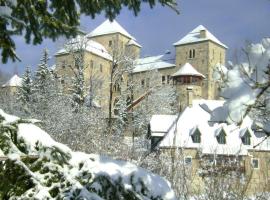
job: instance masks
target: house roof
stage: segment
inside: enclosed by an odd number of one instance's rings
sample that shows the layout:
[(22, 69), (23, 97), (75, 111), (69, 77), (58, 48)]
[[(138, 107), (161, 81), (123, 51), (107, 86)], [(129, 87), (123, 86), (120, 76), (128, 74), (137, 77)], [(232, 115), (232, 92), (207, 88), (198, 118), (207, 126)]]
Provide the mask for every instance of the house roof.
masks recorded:
[[(249, 150), (257, 150), (270, 151), (270, 139), (263, 141), (266, 136), (262, 133), (253, 132), (250, 128), (253, 122), (249, 117), (245, 118), (240, 126), (233, 124), (229, 124), (221, 122), (217, 122), (213, 121), (210, 111), (212, 111), (223, 106), (224, 101), (218, 100), (194, 100), (192, 107), (187, 107), (181, 114), (176, 123), (172, 120), (176, 118), (176, 115), (166, 116), (166, 118), (171, 120), (162, 119), (162, 116), (159, 117), (160, 124), (150, 121), (151, 130), (155, 130), (154, 134), (160, 130), (164, 130), (163, 127), (171, 127), (159, 144), (158, 146), (162, 148), (168, 147), (196, 148), (201, 150), (203, 154), (210, 154), (233, 155), (237, 154), (240, 155), (247, 155)], [(251, 145), (244, 145), (241, 139), (244, 130), (249, 130), (251, 135)], [(195, 128), (198, 128), (201, 133), (201, 143), (193, 143), (191, 135)], [(226, 144), (219, 144), (217, 140), (216, 135), (220, 130), (224, 130), (226, 133)], [(261, 141), (262, 143), (254, 148), (254, 146), (260, 143)], [(205, 106), (210, 109), (206, 111)]]
[(162, 60), (163, 55), (156, 55), (158, 56), (153, 56), (137, 59), (135, 62), (135, 66), (133, 70), (133, 74), (134, 73), (149, 71), (158, 69), (162, 69), (175, 67), (175, 64), (167, 62), (167, 61)]
[(177, 72), (172, 75), (173, 76), (182, 76), (186, 75), (193, 76), (199, 76), (205, 78), (205, 76), (197, 71), (191, 64), (187, 63), (183, 65)]
[[(220, 45), (225, 48), (229, 48), (219, 40), (210, 32), (202, 25), (200, 25), (194, 29), (181, 39), (173, 44), (175, 46), (187, 44), (198, 42), (207, 41), (209, 40), (214, 42)], [(200, 37), (200, 31), (202, 31), (202, 30), (206, 31), (206, 37), (203, 37), (205, 38)]]
[(80, 36), (80, 35), (75, 38), (69, 41), (65, 47), (57, 51), (55, 55), (56, 56), (68, 53), (68, 52), (70, 48), (73, 52), (74, 51), (81, 49), (85, 49), (87, 51), (97, 55), (104, 58), (108, 60), (112, 60), (112, 58), (110, 54), (108, 52), (103, 45), (95, 41), (91, 40), (84, 36)]
[(177, 116), (173, 115), (153, 115), (150, 121), (151, 127), (150, 125), (152, 136), (164, 136), (169, 130), (173, 123), (177, 118)]
[(127, 37), (135, 40), (135, 38), (128, 33), (116, 20), (113, 21), (107, 20), (105, 21), (97, 27), (91, 32), (88, 35), (87, 33), (87, 37), (93, 37), (103, 35), (116, 33), (120, 33)]
[(19, 85), (19, 88), (22, 84), (22, 78), (19, 77), (19, 76), (15, 74), (15, 75), (11, 77), (11, 79), (6, 82), (6, 83), (1, 86), (3, 87), (18, 87)]

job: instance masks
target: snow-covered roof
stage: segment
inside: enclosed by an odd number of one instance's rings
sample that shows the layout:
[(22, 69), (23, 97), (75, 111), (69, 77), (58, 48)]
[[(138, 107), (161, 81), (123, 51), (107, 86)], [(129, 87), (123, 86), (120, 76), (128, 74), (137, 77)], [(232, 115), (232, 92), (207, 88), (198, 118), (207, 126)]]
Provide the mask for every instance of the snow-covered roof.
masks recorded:
[[(200, 25), (194, 29), (181, 39), (172, 45), (176, 46), (186, 44), (192, 43), (205, 41), (210, 40), (220, 45), (225, 48), (229, 48), (227, 46), (220, 41), (211, 33), (202, 25)], [(201, 31), (205, 31), (205, 37), (201, 37), (200, 32)]]
[(11, 77), (11, 79), (6, 82), (6, 83), (1, 86), (3, 87), (20, 87), (22, 84), (22, 78), (21, 78), (17, 75), (15, 73), (15, 75)]
[(69, 41), (65, 47), (56, 52), (55, 56), (64, 54), (68, 53), (69, 49), (73, 51), (75, 50), (84, 49), (87, 51), (92, 53), (109, 60), (112, 60), (112, 57), (108, 52), (103, 45), (95, 41), (88, 39), (84, 36), (80, 36), (80, 35), (75, 38)]
[(175, 115), (153, 115), (150, 121), (151, 127), (150, 125), (151, 131), (151, 135), (154, 136), (164, 136), (169, 130), (173, 123), (177, 118)]
[(135, 68), (133, 69), (133, 73), (135, 73), (147, 71), (158, 69), (162, 69), (175, 67), (175, 64), (167, 62), (163, 60), (162, 59), (163, 55), (157, 55), (159, 56), (154, 56), (137, 59), (135, 62)]
[(142, 46), (133, 39), (129, 40), (130, 41), (126, 44), (129, 45), (134, 45), (141, 48)]
[(127, 37), (135, 40), (135, 38), (130, 35), (119, 23), (115, 20), (111, 22), (110, 20), (106, 20), (91, 32), (88, 35), (87, 33), (87, 37), (93, 37), (103, 35), (116, 33), (120, 33)]
[(187, 63), (183, 65), (177, 72), (172, 75), (173, 76), (181, 76), (185, 75), (194, 76), (200, 76), (204, 78), (205, 78), (205, 76), (197, 71), (191, 64)]
[[(265, 134), (261, 133), (253, 132), (250, 128), (253, 122), (249, 117), (246, 117), (241, 125), (223, 123), (223, 122), (212, 121), (211, 111), (212, 111), (223, 106), (224, 101), (218, 100), (194, 100), (192, 107), (187, 107), (181, 114), (176, 122), (172, 119), (176, 119), (176, 115), (171, 115), (170, 121), (168, 116), (157, 116), (159, 120), (159, 123), (150, 121), (151, 130), (155, 130), (152, 136), (155, 136), (155, 132), (166, 130), (162, 127), (170, 127), (164, 137), (159, 144), (159, 147), (172, 147), (195, 148), (201, 150), (203, 154), (211, 154), (234, 155), (236, 154), (241, 155), (247, 155), (249, 150), (259, 150), (270, 151), (270, 140), (268, 137), (264, 142)], [(226, 144), (219, 144), (215, 135), (223, 129), (226, 134)], [(199, 129), (201, 136), (201, 143), (194, 143), (192, 140), (191, 134), (195, 129)], [(248, 130), (251, 136), (251, 145), (244, 145), (241, 138), (243, 136), (243, 132)], [(263, 142), (255, 148), (253, 147), (261, 142)], [(206, 106), (209, 110), (205, 110)]]

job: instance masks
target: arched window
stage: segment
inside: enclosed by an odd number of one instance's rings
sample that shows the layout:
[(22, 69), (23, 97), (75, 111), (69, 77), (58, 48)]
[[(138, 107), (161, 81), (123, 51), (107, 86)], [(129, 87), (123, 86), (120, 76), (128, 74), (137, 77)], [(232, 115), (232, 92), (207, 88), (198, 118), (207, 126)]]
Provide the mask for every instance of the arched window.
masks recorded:
[(193, 58), (195, 58), (195, 49), (193, 49)]

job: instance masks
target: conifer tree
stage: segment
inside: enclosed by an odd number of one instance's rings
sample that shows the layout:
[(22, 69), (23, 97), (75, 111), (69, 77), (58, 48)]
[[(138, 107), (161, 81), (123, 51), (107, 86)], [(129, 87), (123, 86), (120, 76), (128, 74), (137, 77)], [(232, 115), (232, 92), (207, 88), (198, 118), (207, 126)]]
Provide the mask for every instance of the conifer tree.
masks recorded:
[(45, 49), (42, 56), (41, 60), (40, 60), (41, 62), (38, 67), (35, 78), (35, 90), (42, 94), (45, 94), (47, 89), (48, 89), (49, 82), (50, 82), (52, 77), (48, 67), (48, 63), (49, 57), (48, 51), (49, 50)]
[(22, 78), (22, 83), (21, 87), (19, 87), (18, 93), (18, 97), (19, 103), (20, 101), (27, 110), (28, 105), (31, 101), (31, 97), (33, 88), (31, 74), (31, 70), (29, 66), (27, 66), (24, 74)]
[(78, 55), (75, 59), (75, 67), (77, 72), (73, 80), (72, 96), (73, 102), (73, 106), (76, 112), (79, 108), (85, 104), (86, 96), (85, 86), (84, 73), (84, 67), (83, 62), (82, 55)]

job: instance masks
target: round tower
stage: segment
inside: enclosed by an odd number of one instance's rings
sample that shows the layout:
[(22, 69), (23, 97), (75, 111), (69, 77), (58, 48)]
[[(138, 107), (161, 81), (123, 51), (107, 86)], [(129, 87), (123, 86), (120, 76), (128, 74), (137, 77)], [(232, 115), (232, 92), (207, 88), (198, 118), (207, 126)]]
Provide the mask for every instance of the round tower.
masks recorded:
[(196, 70), (191, 64), (187, 63), (186, 62), (176, 73), (172, 74), (173, 84), (176, 88), (176, 93), (177, 91), (180, 107), (180, 111), (184, 109), (185, 107), (193, 105), (192, 104), (192, 100), (195, 99), (201, 99), (202, 97), (202, 93), (203, 81), (205, 78), (205, 76)]

